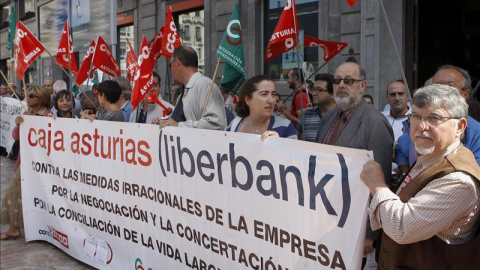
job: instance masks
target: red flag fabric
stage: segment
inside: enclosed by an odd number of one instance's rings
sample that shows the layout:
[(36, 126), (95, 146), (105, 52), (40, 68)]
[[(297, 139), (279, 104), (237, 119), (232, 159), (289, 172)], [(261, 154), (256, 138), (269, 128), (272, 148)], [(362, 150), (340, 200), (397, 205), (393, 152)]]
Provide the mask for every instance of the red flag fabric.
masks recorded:
[(14, 68), (15, 74), (20, 80), (24, 80), (24, 76), (25, 70), (46, 50), (43, 46), (38, 40), (26, 27), (21, 21), (18, 21), (16, 27), (14, 45)]
[[(265, 61), (268, 61), (277, 56), (294, 48), (297, 44), (296, 39), (296, 35), (299, 31), (296, 8), (295, 4), (295, 0), (288, 0), (276, 26), (265, 52)], [(296, 28), (294, 25), (294, 20), (296, 23)]]
[(171, 12), (171, 8), (170, 7), (167, 11), (166, 20), (164, 29), (163, 34), (163, 36), (161, 44), (161, 49), (163, 54), (166, 58), (170, 59), (173, 53), (174, 49), (182, 45), (182, 44), (178, 35), (175, 23), (174, 22), (173, 17)]
[(163, 36), (164, 27), (161, 27), (161, 28), (157, 33), (156, 35), (148, 44), (150, 55), (150, 63), (152, 70), (155, 65), (157, 60), (162, 56), (163, 52), (161, 48)]
[(137, 67), (134, 78), (134, 82), (131, 99), (131, 103), (134, 109), (137, 107), (151, 89), (154, 83), (154, 79), (152, 75), (152, 69), (150, 68), (150, 64), (148, 60), (150, 56), (148, 45), (147, 41), (145, 36), (143, 36), (142, 42), (140, 47), (138, 59), (137, 63)]
[(339, 42), (327, 41), (319, 39), (306, 35), (304, 37), (304, 47), (312, 47), (319, 46), (323, 48), (324, 54), (323, 59), (328, 62), (331, 59), (336, 55), (342, 50), (349, 45), (348, 43), (344, 42)]
[[(75, 79), (75, 82), (79, 85), (81, 85), (88, 78), (88, 74), (90, 69), (92, 60), (95, 50), (96, 43), (93, 39), (81, 64), (80, 68), (77, 75)], [(93, 72), (96, 68), (92, 67), (91, 71), (93, 75)]]
[(98, 36), (97, 42), (93, 59), (93, 66), (111, 76), (112, 77), (117, 77), (121, 76), (121, 71), (107, 44), (101, 36)]
[(68, 54), (70, 54), (71, 64), (70, 64), (72, 72), (76, 77), (78, 73), (78, 67), (77, 62), (75, 56), (73, 52), (73, 47), (70, 30), (68, 24), (68, 20), (66, 20), (64, 26), (61, 38), (60, 40), (56, 57), (56, 62), (65, 69), (69, 69), (69, 64), (70, 60), (69, 59)]
[(352, 6), (359, 0), (346, 0), (349, 5)]
[(131, 82), (133, 80), (137, 65), (137, 60), (138, 58), (128, 38), (126, 38), (127, 44), (126, 68), (127, 72), (127, 80)]

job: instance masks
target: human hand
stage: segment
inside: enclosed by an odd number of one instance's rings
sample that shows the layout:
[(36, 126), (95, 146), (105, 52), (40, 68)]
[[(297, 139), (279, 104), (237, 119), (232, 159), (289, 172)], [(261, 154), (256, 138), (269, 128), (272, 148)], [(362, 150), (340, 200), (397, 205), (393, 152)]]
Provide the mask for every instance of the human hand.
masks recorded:
[(360, 177), (362, 181), (369, 189), (372, 195), (373, 195), (380, 189), (386, 187), (388, 188), (385, 182), (383, 171), (379, 163), (376, 162), (372, 160), (368, 160), (363, 166), (363, 168), (360, 174)]
[(50, 113), (46, 116), (53, 118), (55, 121), (57, 118), (57, 116), (52, 113)]
[(366, 238), (365, 241), (364, 245), (364, 249), (363, 254), (365, 255), (374, 251), (375, 250), (373, 244), (374, 241), (371, 239)]
[(24, 122), (24, 120), (23, 116), (17, 116), (15, 120), (15, 124), (18, 125)]
[(160, 125), (161, 120), (157, 117), (156, 117), (152, 119), (151, 124)]
[(278, 102), (277, 104), (278, 110), (280, 113), (285, 114), (287, 112), (287, 108), (285, 104), (282, 102)]
[(279, 137), (279, 136), (278, 132), (274, 131), (265, 131), (261, 136), (261, 141), (265, 141), (267, 137)]
[(80, 118), (83, 119), (88, 119), (92, 122), (94, 121), (95, 117), (95, 115), (94, 114), (90, 114), (90, 111), (88, 110), (83, 110), (85, 111), (81, 111)]
[(161, 120), (160, 121), (160, 128), (163, 128), (167, 126), (172, 126), (176, 127), (178, 126), (178, 122), (175, 121), (170, 118), (167, 119)]

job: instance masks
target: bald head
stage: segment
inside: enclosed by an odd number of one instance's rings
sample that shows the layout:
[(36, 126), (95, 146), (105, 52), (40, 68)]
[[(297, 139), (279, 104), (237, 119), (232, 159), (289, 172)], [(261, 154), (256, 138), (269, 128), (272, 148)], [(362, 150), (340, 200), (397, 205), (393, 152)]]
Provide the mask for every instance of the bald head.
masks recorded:
[(467, 99), (470, 93), (471, 81), (470, 77), (467, 71), (457, 67), (448, 65), (449, 66), (443, 66), (439, 68), (439, 69), (432, 78), (432, 83), (437, 84), (449, 85), (455, 87), (464, 98)]

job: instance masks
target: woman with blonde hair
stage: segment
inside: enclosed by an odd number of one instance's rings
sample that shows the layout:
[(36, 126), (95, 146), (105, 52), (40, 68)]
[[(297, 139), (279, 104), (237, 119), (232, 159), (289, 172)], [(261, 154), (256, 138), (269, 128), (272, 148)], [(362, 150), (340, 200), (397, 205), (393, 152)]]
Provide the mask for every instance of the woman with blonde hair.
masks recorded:
[[(7, 224), (10, 226), (8, 231), (0, 234), (0, 240), (17, 239), (21, 234), (20, 230), (23, 226), (23, 213), (22, 208), (21, 185), (20, 165), (21, 159), (19, 154), (16, 164), (14, 168), (14, 172), (10, 182), (5, 192), (2, 203), (1, 216), (1, 224)], [(51, 99), (49, 91), (44, 87), (34, 86), (26, 89), (26, 99), (28, 110), (24, 115), (46, 116), (51, 113), (50, 109)], [(18, 140), (19, 138), (19, 133), (20, 125), (23, 121), (23, 116), (18, 116), (15, 120), (16, 125), (12, 133), (13, 139)]]

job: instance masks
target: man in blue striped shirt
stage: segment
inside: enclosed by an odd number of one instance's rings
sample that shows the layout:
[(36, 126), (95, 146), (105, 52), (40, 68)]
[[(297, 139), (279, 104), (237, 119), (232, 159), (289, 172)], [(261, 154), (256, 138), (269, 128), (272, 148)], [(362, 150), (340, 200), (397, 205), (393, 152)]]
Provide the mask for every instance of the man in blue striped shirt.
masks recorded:
[(307, 141), (316, 142), (320, 120), (323, 114), (336, 107), (333, 94), (333, 85), (332, 83), (333, 75), (325, 73), (323, 74), (316, 74), (314, 79), (315, 81), (313, 89), (311, 92), (313, 99), (313, 107), (306, 109), (299, 119), (297, 127), (297, 135), (299, 139)]

